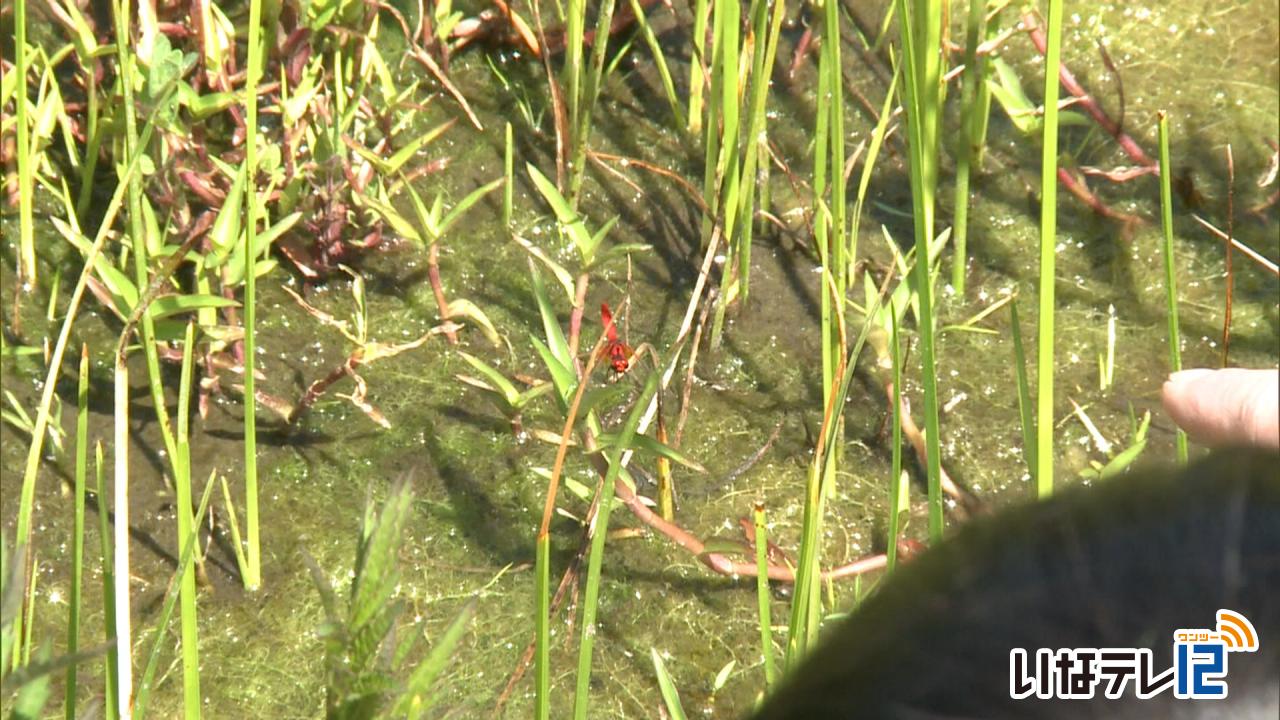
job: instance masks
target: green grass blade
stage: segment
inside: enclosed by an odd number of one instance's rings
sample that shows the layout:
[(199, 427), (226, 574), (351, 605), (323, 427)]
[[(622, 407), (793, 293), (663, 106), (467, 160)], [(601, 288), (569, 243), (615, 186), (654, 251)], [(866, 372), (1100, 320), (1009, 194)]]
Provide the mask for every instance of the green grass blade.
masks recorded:
[(418, 718), (431, 706), (430, 697), (431, 686), (450, 660), (469, 625), (476, 613), (477, 601), (473, 598), (466, 603), (454, 619), (441, 635), (427, 657), (415, 670), (406, 683), (405, 691), (393, 711), (393, 716), (401, 717)]
[(466, 196), (446, 214), (440, 224), (439, 230), (441, 235), (445, 233), (473, 206), (486, 195), (504, 184), (503, 178), (498, 178), (474, 190)]
[[(103, 604), (103, 633), (105, 638), (116, 638), (115, 620), (114, 573), (111, 559), (113, 555), (112, 537), (106, 498), (105, 475), (105, 460), (102, 442), (98, 441), (95, 446), (95, 487), (98, 515)], [(119, 695), (116, 652), (107, 652), (104, 661), (104, 713), (107, 720), (114, 720), (118, 715), (117, 696)]]
[(680, 701), (677, 689), (666, 668), (663, 660), (657, 649), (651, 647), (651, 656), (662, 697), (668, 714), (674, 720), (685, 720), (686, 716)]
[[(193, 362), (195, 351), (195, 322), (188, 321), (184, 339), (177, 416), (177, 442), (178, 454), (173, 460), (178, 542), (180, 550), (188, 542), (195, 542), (199, 532), (191, 516), (192, 498), (189, 423)], [(180, 578), (179, 592), (184, 701), (184, 718), (197, 719), (201, 716), (202, 698), (200, 688), (199, 642), (195, 562), (185, 566)]]
[(537, 619), (536, 624), (535, 686), (535, 717), (539, 720), (547, 720), (550, 716), (550, 635), (549, 628), (550, 622), (549, 535), (540, 535), (537, 540), (536, 559), (537, 584), (536, 594)]
[[(902, 397), (902, 353), (897, 314), (891, 310), (888, 314), (890, 322), (890, 355), (892, 367), (893, 390), (891, 419), (892, 425), (890, 496), (890, 516), (888, 522), (887, 563), (887, 572), (893, 572), (896, 566), (898, 541), (901, 533), (901, 513), (905, 510), (909, 510), (909, 504), (904, 509), (902, 501), (910, 499), (904, 496), (903, 470), (901, 401)], [(864, 281), (870, 283), (869, 277)]]
[[(18, 174), (20, 278), (33, 288), (37, 278), (37, 271), (34, 238), (33, 195), (34, 188), (31, 149), (28, 123), (27, 70), (28, 72), (26, 0), (15, 0), (13, 7), (14, 17), (14, 72), (17, 78), (17, 89), (14, 109), (16, 121), (16, 158)], [(18, 536), (18, 544), (24, 543), (24, 537)]]
[[(68, 605), (67, 653), (73, 655), (79, 650), (80, 614), (82, 593), (85, 508), (88, 451), (88, 414), (89, 358), (87, 344), (82, 344), (78, 384), (74, 490), (74, 517), (71, 590)], [(67, 668), (64, 709), (67, 720), (73, 720), (76, 714), (77, 676), (77, 666), (73, 664)]]
[(1038, 471), (1035, 421), (1030, 393), (1025, 352), (1023, 346), (1020, 321), (1015, 297), (1010, 303), (1011, 325), (1014, 353), (1014, 369), (1016, 377), (1024, 460), (1034, 484), (1034, 479)]
[(687, 122), (685, 114), (675, 90), (674, 83), (662, 49), (648, 21), (647, 16), (637, 0), (629, 0), (630, 6), (645, 41), (654, 60), (674, 121), (674, 127), (681, 133), (685, 132)]
[(245, 134), (245, 242), (243, 312), (244, 334), (244, 410), (243, 423), (246, 507), (246, 560), (245, 587), (251, 591), (257, 590), (262, 583), (259, 517), (256, 436), (256, 267), (257, 256), (253, 251), (257, 244), (259, 202), (255, 182), (258, 166), (258, 83), (265, 66), (262, 37), (262, 0), (249, 0), (246, 72), (244, 92)]
[[(166, 592), (165, 601), (156, 623), (156, 636), (139, 682), (133, 704), (132, 717), (136, 720), (143, 720), (153, 689), (153, 678), (158, 665), (161, 649), (167, 642), (167, 628), (179, 595), (175, 590), (183, 574), (189, 569), (198, 546), (198, 535), (193, 533), (187, 540), (183, 547), (178, 566)], [(194, 520), (194, 525), (198, 527), (202, 521), (214, 486), (214, 473), (211, 472), (202, 495)]]
[[(130, 178), (139, 171), (142, 152), (136, 147), (130, 152), (123, 176), (106, 207), (104, 215), (93, 242), (86, 251), (84, 265), (67, 307), (61, 328), (50, 359), (25, 463), (16, 529), (17, 543), (31, 552), (29, 544), (34, 508), (34, 489), (44, 440), (48, 426), (56, 381), (71, 331), (90, 276), (123, 202)], [(143, 148), (149, 140), (154, 128), (155, 112), (143, 129), (138, 145)], [(21, 637), (21, 626), (14, 631)]]
[(942, 498), (940, 482), (940, 454), (934, 326), (930, 254), (934, 236), (935, 196), (937, 177), (937, 128), (940, 121), (940, 39), (941, 9), (936, 0), (896, 0), (904, 54), (904, 86), (908, 120), (909, 147), (916, 253), (915, 286), (919, 312), (926, 448), (926, 470), (929, 494), (929, 531), (931, 542), (941, 540), (943, 527)]
[(526, 164), (527, 172), (542, 196), (551, 207), (563, 232), (567, 234), (578, 250), (584, 266), (589, 266), (593, 261), (596, 248), (596, 242), (587, 229), (584, 221), (571, 204), (541, 172), (531, 164)]
[(1058, 116), (1059, 80), (1063, 8), (1061, 0), (1049, 0), (1046, 32), (1044, 113), (1041, 190), (1040, 260), (1037, 365), (1037, 470), (1035, 477), (1038, 497), (1044, 498), (1052, 493), (1054, 481), (1053, 459), (1054, 397), (1054, 350), (1056, 211), (1058, 154)]
[(966, 22), (966, 37), (962, 99), (962, 129), (957, 155), (953, 228), (954, 246), (951, 283), (957, 294), (963, 297), (965, 292), (967, 259), (967, 239), (970, 177), (972, 165), (981, 152), (981, 133), (985, 133), (985, 118), (979, 117), (986, 109), (982, 92), (986, 85), (986, 57), (977, 55), (977, 46), (985, 37), (986, 1), (982, 0), (970, 0)]
[(767, 571), (767, 541), (764, 503), (758, 500), (754, 506), (753, 515), (755, 534), (754, 541), (756, 548), (758, 620), (761, 636), (761, 646), (766, 687), (772, 686), (776, 680), (776, 671), (774, 659), (770, 605), (771, 601)]
[(615, 492), (615, 483), (622, 468), (623, 448), (630, 446), (651, 397), (656, 390), (660, 375), (655, 369), (649, 375), (632, 411), (629, 415), (619, 436), (619, 444), (608, 452), (609, 465), (602, 484), (595, 529), (591, 541), (582, 607), (581, 632), (574, 703), (574, 720), (586, 720), (594, 640), (597, 632), (596, 621), (603, 554)]
[[(1172, 170), (1169, 155), (1169, 132), (1167, 115), (1161, 111), (1158, 116), (1162, 242), (1168, 334), (1168, 354), (1171, 373), (1182, 370), (1180, 350), (1180, 332), (1178, 316), (1176, 274), (1174, 261), (1171, 178)], [(1180, 464), (1186, 464), (1188, 457), (1187, 435), (1180, 427), (1176, 432), (1177, 457)]]

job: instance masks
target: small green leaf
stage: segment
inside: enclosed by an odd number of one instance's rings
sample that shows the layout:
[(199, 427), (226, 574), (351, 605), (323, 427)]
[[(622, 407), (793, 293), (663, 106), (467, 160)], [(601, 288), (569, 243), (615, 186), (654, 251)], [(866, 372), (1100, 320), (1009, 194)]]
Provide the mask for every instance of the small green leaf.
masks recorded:
[(529, 402), (538, 397), (549, 392), (553, 389), (553, 384), (542, 382), (521, 393), (514, 404), (517, 409), (521, 409), (528, 405)]
[[(439, 220), (438, 213), (434, 215), (426, 207), (424, 202), (411, 183), (406, 183), (405, 186), (409, 191), (416, 217), (425, 236), (432, 242), (439, 240)], [(420, 244), (422, 236), (415, 235)]]
[(447, 232), (461, 217), (468, 210), (487, 194), (503, 185), (504, 179), (499, 178), (471, 192), (446, 215), (440, 223), (439, 231), (441, 235)]
[(603, 252), (597, 259), (597, 265), (602, 265), (616, 259), (633, 253), (650, 252), (654, 249), (652, 246), (646, 243), (621, 243), (610, 247)]
[(578, 249), (584, 266), (591, 266), (598, 241), (590, 235), (581, 216), (575, 211), (550, 181), (531, 164), (526, 164), (527, 170), (534, 183), (555, 214), (563, 232), (567, 233)]
[(450, 660), (476, 612), (477, 600), (473, 597), (462, 609), (442, 634), (426, 659), (415, 670), (405, 685), (405, 690), (390, 716), (396, 717), (406, 717), (415, 720), (430, 708), (432, 701), (431, 686)]
[(390, 158), (384, 158), (362, 146), (353, 140), (344, 136), (343, 140), (354, 151), (373, 165), (383, 175), (394, 175), (419, 151), (428, 144), (438, 138), (455, 123), (457, 119), (451, 119), (419, 136), (394, 153)]
[(575, 298), (574, 279), (567, 270), (551, 258), (542, 250), (523, 237), (515, 236), (516, 242), (534, 257), (544, 264), (552, 273), (565, 292), (571, 305)]
[(460, 316), (468, 318), (476, 322), (488, 340), (495, 346), (501, 346), (501, 339), (496, 329), (486, 314), (470, 300), (459, 298), (449, 302), (447, 307), (450, 316)]
[(501, 372), (479, 359), (465, 352), (459, 352), (460, 356), (477, 371), (494, 384), (508, 403), (514, 406), (520, 395), (517, 389)]
[(220, 209), (209, 234), (209, 238), (213, 248), (206, 258), (205, 266), (210, 269), (219, 267), (228, 258), (241, 234), (241, 213), (245, 192), (245, 167), (243, 163), (236, 173), (235, 178)]
[(681, 705), (677, 690), (666, 668), (661, 656), (655, 648), (651, 648), (651, 658), (654, 665), (660, 689), (667, 711), (673, 720), (685, 720), (686, 716)]
[(365, 204), (390, 225), (394, 231), (403, 237), (410, 239), (420, 245), (425, 245), (423, 238), (409, 221), (388, 203), (367, 194), (360, 195), (360, 201)]
[(205, 294), (190, 294), (186, 295), (168, 295), (157, 298), (150, 304), (146, 313), (154, 319), (158, 319), (203, 308), (215, 308), (238, 307), (239, 303), (234, 300), (217, 295)]
[(736, 666), (736, 660), (730, 660), (717, 674), (713, 683), (713, 693), (718, 691), (723, 688), (732, 672)]
[(560, 363), (550, 349), (540, 340), (535, 336), (531, 335), (531, 340), (548, 369), (563, 406), (567, 406), (569, 400), (576, 389), (577, 380), (572, 370), (568, 367)]
[(185, 84), (180, 87), (179, 93), (180, 98), (195, 120), (203, 120), (218, 114), (232, 106), (238, 104), (238, 99), (236, 94), (224, 92), (216, 93), (198, 94)]
[(631, 390), (626, 383), (612, 383), (597, 387), (589, 388), (585, 391), (579, 405), (579, 415), (584, 417), (589, 413), (600, 408), (612, 409), (624, 404)]
[(570, 353), (568, 343), (556, 317), (540, 273), (531, 259), (529, 261), (532, 283), (535, 299), (543, 324), (544, 331), (548, 345), (561, 365), (565, 367), (573, 367), (573, 359)]
[[(705, 468), (695, 461), (689, 458), (675, 449), (648, 436), (636, 434), (629, 448), (623, 448), (661, 456), (695, 471), (705, 473)], [(615, 446), (618, 438), (612, 433), (601, 433), (598, 439), (602, 449)]]
[(748, 549), (745, 543), (739, 540), (714, 536), (703, 540), (704, 550), (699, 557), (711, 554), (728, 555), (744, 555), (748, 553)]

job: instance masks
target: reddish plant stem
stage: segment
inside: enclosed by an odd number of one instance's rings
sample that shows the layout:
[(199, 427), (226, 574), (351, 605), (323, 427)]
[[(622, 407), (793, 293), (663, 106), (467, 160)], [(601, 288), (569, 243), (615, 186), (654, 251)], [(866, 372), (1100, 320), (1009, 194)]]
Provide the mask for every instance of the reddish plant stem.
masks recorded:
[[(965, 518), (969, 515), (971, 510), (981, 510), (980, 502), (975, 497), (955, 484), (946, 471), (939, 462), (940, 472), (940, 483), (942, 491), (956, 502), (955, 510), (960, 517)], [(900, 415), (903, 435), (913, 447), (922, 465), (927, 462), (927, 447), (923, 433), (914, 422), (907, 397), (901, 394)], [(892, 406), (894, 391), (891, 379), (883, 384), (887, 400)]]
[[(1077, 99), (1079, 105), (1109, 134), (1116, 140), (1124, 151), (1134, 162), (1147, 167), (1152, 167), (1157, 165), (1138, 144), (1134, 138), (1124, 131), (1122, 127), (1106, 113), (1094, 97), (1086, 91), (1066, 65), (1062, 64), (1060, 68), (1059, 77), (1064, 88)], [(1046, 36), (1034, 12), (1025, 12), (1022, 17), (1022, 22), (1038, 52), (1043, 56), (1046, 51)]]
[[(714, 571), (723, 575), (741, 577), (754, 577), (758, 575), (757, 564), (737, 562), (719, 553), (708, 553), (702, 541), (677, 524), (665, 520), (643, 503), (632, 489), (619, 479), (614, 487), (618, 497), (636, 517), (650, 527), (664, 535), (692, 554), (696, 555), (701, 562)], [(867, 555), (848, 564), (826, 570), (821, 573), (822, 580), (834, 580), (853, 576), (885, 567), (887, 557), (883, 554)], [(769, 564), (765, 570), (770, 580), (792, 583), (795, 579), (793, 569), (784, 565)]]
[(589, 274), (584, 272), (576, 278), (574, 303), (570, 316), (568, 344), (570, 356), (573, 358), (576, 370), (581, 377), (582, 370), (578, 356), (578, 351), (587, 290), (589, 285)]
[(1114, 209), (1107, 205), (1080, 179), (1067, 168), (1059, 166), (1058, 171), (1059, 181), (1069, 192), (1086, 205), (1098, 215), (1119, 221), (1127, 226), (1141, 222), (1141, 218)]
[[(449, 305), (444, 293), (440, 276), (438, 262), (438, 243), (434, 242), (430, 245), (428, 263), (428, 277), (438, 308), (438, 312), (442, 322), (447, 322), (450, 318), (451, 313), (449, 309)], [(457, 333), (451, 329), (444, 332), (450, 345), (456, 345), (458, 341)]]

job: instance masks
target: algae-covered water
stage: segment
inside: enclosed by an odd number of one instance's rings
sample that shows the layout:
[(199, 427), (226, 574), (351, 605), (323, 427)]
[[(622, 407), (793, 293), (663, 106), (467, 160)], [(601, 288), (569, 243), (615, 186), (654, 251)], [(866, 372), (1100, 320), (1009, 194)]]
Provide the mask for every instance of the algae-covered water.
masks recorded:
[[(320, 599), (302, 559), (304, 548), (339, 586), (350, 577), (363, 504), (406, 475), (417, 493), (401, 557), (400, 596), (432, 642), (469, 598), (478, 598), (476, 615), (439, 687), (438, 716), (488, 717), (534, 632), (534, 541), (555, 446), (516, 433), (497, 405), (455, 376), (475, 373), (458, 354), (464, 350), (513, 375), (546, 376), (528, 337), (541, 334), (526, 258), (501, 222), (501, 195), (489, 195), (442, 244), (441, 269), (446, 290), (483, 308), (503, 338), (497, 347), (470, 328), (457, 348), (437, 340), (362, 369), (370, 400), (392, 424), (383, 430), (341, 396), (351, 385), (338, 385), (293, 427), (259, 416), (264, 588), (245, 593), (224, 537), (208, 547), (208, 585), (199, 596), (201, 679), (208, 717), (316, 717), (324, 708)], [(1123, 86), (1124, 128), (1154, 155), (1156, 110), (1170, 113), (1174, 164), (1201, 196), (1196, 211), (1220, 227), (1226, 224), (1225, 145), (1235, 150), (1235, 235), (1273, 261), (1280, 255), (1276, 207), (1253, 212), (1277, 186), (1260, 187), (1280, 118), (1280, 13), (1274, 0), (1207, 6), (1069, 5), (1063, 61), (1117, 115)], [(797, 546), (805, 474), (821, 417), (817, 264), (802, 222), (783, 230), (764, 222), (754, 247), (750, 299), (731, 310), (722, 346), (700, 351), (681, 450), (706, 466), (705, 475), (677, 468), (678, 522), (700, 537), (731, 536), (756, 499), (766, 502), (772, 536), (784, 549)], [(1145, 219), (1129, 231), (1059, 193), (1056, 469), (1061, 484), (1105, 456), (1071, 412), (1074, 399), (1118, 450), (1129, 443), (1131, 414), (1154, 413), (1144, 461), (1167, 462), (1173, 454), (1173, 426), (1159, 411), (1158, 389), (1168, 371), (1156, 180), (1147, 176), (1119, 186), (1094, 177), (1089, 184), (1112, 207)], [(963, 328), (958, 326), (1009, 294), (1017, 294), (1030, 353), (1035, 324), (1038, 140), (1021, 136), (998, 107), (993, 109), (988, 163), (973, 183), (970, 284), (964, 298), (942, 287), (938, 379), (942, 402), (942, 462), (957, 482), (995, 505), (1018, 501), (1032, 492), (1022, 459), (1007, 307)], [(591, 717), (658, 717), (660, 700), (649, 648), (661, 652), (691, 716), (734, 717), (749, 709), (762, 684), (753, 581), (718, 576), (660, 535), (625, 532), (606, 547), (592, 687)], [(688, 193), (665, 177), (618, 164), (590, 168), (582, 207), (593, 229), (618, 214), (609, 243), (644, 242), (653, 248), (595, 273), (587, 301), (588, 338), (596, 335), (591, 309), (631, 293), (628, 339), (666, 349), (675, 336), (697, 274), (700, 215)], [(554, 143), (541, 68), (504, 48), (471, 48), (452, 59), (451, 76), (477, 110), (483, 132), (460, 123), (427, 152), (453, 161), (419, 186), (455, 199), (503, 173), (503, 121), (515, 126), (517, 169), (527, 161), (550, 173)], [(833, 564), (884, 549), (889, 461), (884, 394), (868, 373), (859, 373), (849, 400), (842, 475), (828, 507), (824, 556)], [(165, 461), (140, 363), (133, 374), (132, 517), (135, 642), (148, 649), (176, 555), (172, 494), (161, 479)], [(667, 168), (700, 185), (700, 151), (675, 136), (648, 50), (636, 40), (605, 87), (596, 118), (593, 148)], [(338, 332), (320, 325), (282, 290), (300, 283), (281, 269), (259, 283), (259, 390), (290, 399), (342, 362), (351, 348)], [(1194, 223), (1186, 199), (1174, 210), (1184, 367), (1219, 364), (1224, 282), (1223, 246)], [(412, 340), (438, 323), (423, 251), (404, 243), (364, 257), (370, 338), (387, 343)], [(36, 494), (37, 638), (63, 643), (70, 552), (69, 449), (49, 456)], [(1277, 279), (1236, 255), (1231, 364), (1274, 368), (1280, 355)], [(807, 60), (790, 79), (785, 71), (802, 27), (786, 29), (771, 101), (771, 141), (798, 177), (807, 176), (815, 67)], [(912, 237), (905, 151), (891, 140), (874, 176), (858, 251), (878, 268), (891, 262), (884, 232), (901, 242)], [(238, 498), (242, 473), (241, 401), (228, 392), (193, 426), (192, 475), (224, 474)], [(91, 437), (110, 438), (110, 352), (117, 327), (90, 304), (76, 331), (94, 350)], [(515, 232), (564, 259), (552, 218), (523, 172), (517, 172)], [(1062, 153), (1078, 165), (1111, 168), (1128, 163), (1108, 135), (1091, 125), (1063, 128)], [(553, 717), (565, 717), (571, 700), (578, 630), (561, 615), (552, 636)], [(859, 7), (845, 47), (847, 85), (879, 106), (886, 88), (852, 39), (854, 27), (878, 27), (882, 10)], [(11, 537), (27, 437), (5, 423), (0, 459), (5, 533)], [(553, 575), (576, 553), (587, 502), (563, 492), (552, 534)], [(176, 623), (163, 641), (155, 715), (180, 715), (182, 687)], [(688, 9), (654, 11), (652, 20), (678, 78), (688, 78)], [(36, 358), (5, 356), (3, 388), (30, 409), (45, 371)], [(339, 318), (352, 313), (351, 283), (340, 276), (308, 290), (307, 302)], [(785, 220), (807, 201), (807, 190), (775, 167), (770, 177), (773, 214)], [(1042, 63), (1020, 33), (1003, 52), (1034, 98)], [(1109, 306), (1117, 316), (1115, 385), (1099, 391), (1097, 356), (1106, 349)], [(546, 399), (524, 413), (523, 428), (558, 433), (564, 419)], [(532, 712), (532, 683), (526, 675), (500, 714), (520, 718)], [(12, 298), (15, 219), (4, 217), (5, 304)], [(849, 148), (868, 137), (873, 123), (852, 101), (848, 109)], [(834, 602), (845, 607), (875, 582), (874, 576), (832, 586)], [(23, 318), (28, 340), (57, 331), (30, 302)], [(443, 95), (422, 109), (422, 129), (457, 114)], [(64, 372), (62, 427), (74, 438), (74, 380)], [(95, 569), (89, 582), (87, 635), (102, 624)], [(917, 481), (908, 536), (924, 537), (923, 490)], [(566, 476), (594, 487), (587, 463), (571, 453)], [(97, 668), (81, 674), (81, 704), (101, 690)], [(787, 590), (776, 587), (773, 608), (776, 625), (789, 608)], [(915, 348), (907, 395), (921, 406)], [(610, 528), (644, 528), (622, 509)], [(716, 673), (736, 662), (723, 687), (712, 692)], [(941, 218), (950, 219), (951, 191), (943, 188)], [(89, 532), (85, 556), (97, 558), (97, 533)], [(64, 244), (49, 227), (41, 227), (43, 244)], [(639, 386), (625, 375), (619, 405)], [(1118, 73), (1102, 62), (1097, 44), (1105, 45)], [(666, 400), (669, 415), (678, 407), (678, 384)], [(552, 288), (563, 322), (569, 303)]]

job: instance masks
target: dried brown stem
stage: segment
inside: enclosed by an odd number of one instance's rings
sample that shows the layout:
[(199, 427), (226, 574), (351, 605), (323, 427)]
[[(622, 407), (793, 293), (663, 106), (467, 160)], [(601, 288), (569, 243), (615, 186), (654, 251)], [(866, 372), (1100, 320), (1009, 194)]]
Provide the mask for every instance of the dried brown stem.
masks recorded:
[[(737, 562), (722, 554), (706, 552), (705, 544), (694, 535), (678, 525), (667, 521), (647, 507), (627, 484), (619, 479), (616, 484), (616, 492), (620, 500), (645, 524), (664, 535), (695, 556), (709, 568), (720, 574), (732, 577), (754, 577), (759, 574), (755, 562), (748, 563)], [(885, 567), (887, 557), (883, 554), (867, 555), (852, 562), (823, 571), (821, 575), (823, 580), (834, 580), (857, 575)], [(766, 568), (766, 573), (770, 580), (790, 583), (795, 581), (794, 569), (785, 565), (769, 564)]]
[(690, 347), (690, 355), (686, 365), (686, 372), (681, 395), (681, 403), (675, 433), (674, 447), (681, 447), (683, 433), (691, 405), (691, 397), (694, 375), (701, 337), (707, 323), (711, 307), (715, 304), (717, 291), (713, 289), (704, 302), (702, 311)]
[[(962, 518), (966, 518), (972, 510), (979, 510), (981, 505), (975, 497), (954, 483), (939, 462), (941, 491), (956, 502), (955, 512)], [(912, 446), (922, 464), (927, 463), (927, 447), (923, 433), (914, 422), (911, 414), (909, 402), (905, 394), (901, 394), (900, 415), (903, 434)], [(893, 401), (893, 381), (887, 381), (883, 385), (890, 407)]]
[(428, 52), (422, 48), (414, 47), (411, 51), (411, 56), (425, 66), (442, 86), (456, 101), (477, 130), (483, 131), (483, 127), (466, 99)]

